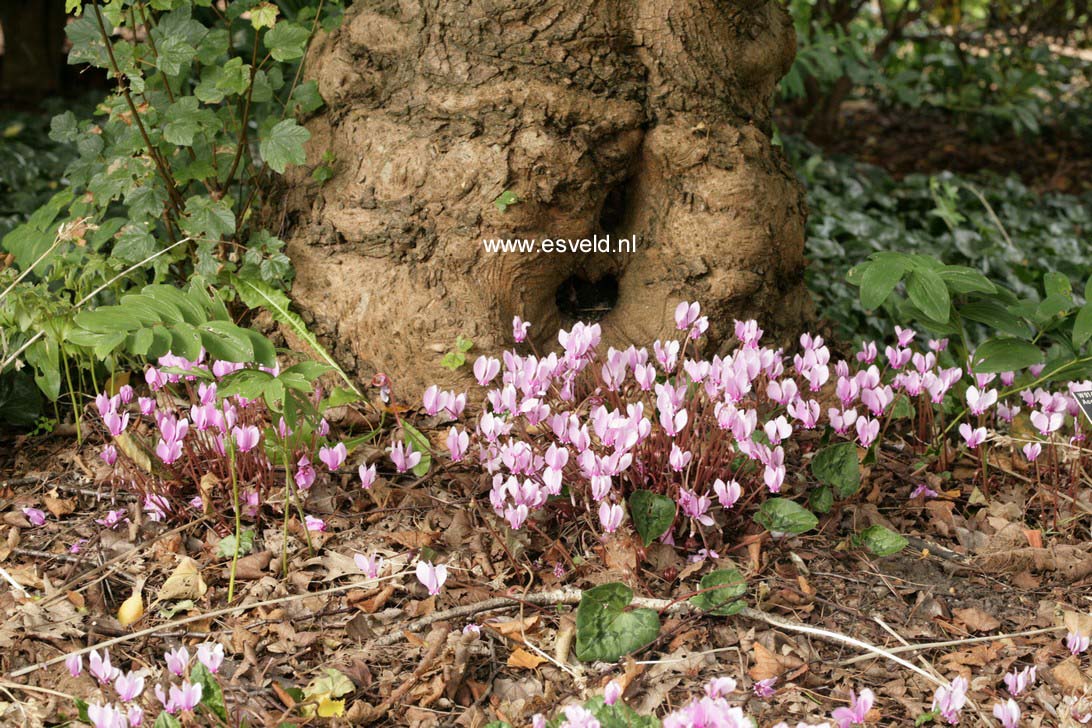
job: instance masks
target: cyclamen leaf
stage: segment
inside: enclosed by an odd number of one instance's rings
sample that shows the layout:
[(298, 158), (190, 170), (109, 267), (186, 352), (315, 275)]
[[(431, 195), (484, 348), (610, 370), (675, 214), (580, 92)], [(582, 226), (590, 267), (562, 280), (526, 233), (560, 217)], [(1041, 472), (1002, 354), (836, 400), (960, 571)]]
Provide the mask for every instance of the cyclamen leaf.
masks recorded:
[(816, 453), (811, 464), (812, 473), (822, 484), (831, 486), (839, 498), (846, 498), (857, 492), (860, 482), (860, 468), (858, 460), (856, 444), (852, 442), (842, 442), (825, 448)]
[(273, 126), (264, 138), (260, 142), (259, 149), (262, 159), (276, 172), (283, 173), (289, 164), (303, 164), (306, 160), (304, 144), (312, 137), (309, 131), (301, 126), (293, 119), (286, 119)]
[(819, 524), (816, 516), (806, 509), (793, 501), (783, 498), (773, 498), (763, 503), (753, 518), (759, 524), (771, 532), (798, 535), (814, 528)]
[(674, 521), (676, 513), (676, 505), (674, 499), (646, 490), (637, 490), (629, 498), (630, 514), (636, 529), (646, 547), (665, 533)]
[(206, 706), (223, 721), (228, 721), (228, 715), (221, 687), (215, 677), (202, 662), (196, 661), (191, 670), (189, 681), (202, 684), (201, 704)]
[(746, 593), (747, 588), (746, 581), (737, 569), (723, 569), (711, 572), (702, 577), (699, 586), (700, 590), (706, 590), (690, 598), (690, 603), (701, 610), (717, 615), (728, 616), (739, 611), (745, 605), (738, 599)]
[(584, 591), (576, 614), (576, 656), (582, 661), (613, 661), (647, 645), (658, 637), (660, 628), (659, 614), (653, 609), (638, 609), (627, 612), (623, 611), (633, 599), (633, 591), (621, 583), (608, 583)]
[(879, 524), (874, 524), (860, 533), (860, 542), (870, 551), (877, 556), (882, 557), (890, 556), (906, 548), (909, 542), (905, 537)]

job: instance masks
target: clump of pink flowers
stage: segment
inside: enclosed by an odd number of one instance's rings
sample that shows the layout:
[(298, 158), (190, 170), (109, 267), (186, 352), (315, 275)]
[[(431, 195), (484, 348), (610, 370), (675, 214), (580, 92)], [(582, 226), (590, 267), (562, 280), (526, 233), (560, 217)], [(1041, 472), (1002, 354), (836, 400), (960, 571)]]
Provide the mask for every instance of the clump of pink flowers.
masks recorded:
[[(242, 518), (255, 520), (273, 490), (275, 466), (290, 463), (294, 492), (289, 494), (302, 502), (319, 475), (313, 463), (321, 463), (323, 472), (337, 472), (348, 458), (346, 444), (330, 438), (330, 428), (319, 412), (323, 392), (316, 387), (309, 397), (309, 416), (291, 426), (282, 416), (270, 411), (263, 399), (250, 399), (232, 392), (237, 373), (249, 369), (275, 378), (281, 371), (277, 369), (208, 359), (203, 350), (194, 361), (168, 353), (144, 372), (150, 396), (137, 396), (132, 387), (122, 386), (116, 394), (100, 393), (93, 404), (105, 431), (114, 441), (126, 436), (154, 458), (157, 475), (152, 477), (125, 454), (133, 451), (110, 441), (101, 453), (101, 458), (112, 470), (114, 483), (138, 492), (146, 517), (151, 521), (183, 520), (197, 513), (217, 513), (230, 516), (238, 509)], [(326, 527), (320, 518), (305, 516), (308, 531), (321, 531)], [(107, 528), (117, 523), (100, 521)]]
[[(147, 698), (146, 683), (156, 672), (148, 668), (125, 672), (111, 664), (109, 652), (90, 651), (87, 670), (99, 688), (98, 696), (86, 702), (86, 715), (93, 728), (136, 728), (144, 724), (147, 710), (182, 716), (194, 713), (201, 705), (204, 694), (203, 681), (213, 680), (224, 660), (224, 647), (217, 643), (206, 642), (197, 646), (194, 661), (184, 646), (164, 654), (165, 669), (160, 671), (166, 682), (158, 682), (151, 691), (159, 703), (159, 710)], [(66, 656), (65, 664), (71, 675), (77, 677), (82, 674), (84, 667), (82, 653)], [(197, 670), (196, 665), (200, 665), (206, 675), (200, 679), (191, 671), (189, 678), (184, 677), (188, 670)], [(183, 677), (179, 683), (172, 682), (174, 677)]]
[[(922, 445), (942, 430), (945, 398), (953, 393), (965, 400), (971, 420), (957, 428), (968, 449), (980, 449), (989, 438), (989, 427), (1016, 416), (1021, 409), (992, 384), (998, 375), (972, 373), (969, 368), (942, 365), (947, 341), (930, 341), (927, 349), (914, 347), (915, 331), (898, 327), (896, 343), (883, 347), (866, 341), (852, 361), (834, 360), (822, 337), (803, 334), (794, 353), (762, 345), (763, 331), (755, 321), (735, 321), (736, 348), (728, 355), (703, 356), (700, 341), (709, 324), (697, 303), (682, 302), (675, 311), (678, 337), (655, 341), (650, 348), (602, 349), (600, 325), (580, 323), (558, 333), (560, 350), (543, 355), (505, 351), (500, 359), (482, 356), (473, 364), (474, 377), (487, 388), (484, 405), (470, 429), (451, 428), (446, 441), (453, 461), (475, 460), (491, 478), (490, 504), (512, 529), (520, 529), (553, 499), (563, 498), (587, 514), (604, 534), (623, 526), (627, 496), (637, 490), (650, 490), (673, 498), (677, 504), (676, 524), (661, 538), (671, 544), (676, 536), (691, 537), (729, 522), (736, 503), (755, 503), (791, 484), (786, 455), (804, 431), (824, 431), (867, 448), (877, 443), (893, 417), (914, 416)], [(1073, 397), (1037, 389), (1023, 395), (1043, 433), (1053, 433), (1076, 411)], [(430, 388), (423, 399), (426, 412), (438, 412), (456, 395)], [(396, 444), (390, 453), (399, 473), (409, 468), (406, 451)], [(525, 338), (529, 323), (516, 319), (517, 341)], [(1014, 383), (1016, 372), (999, 375), (1005, 387)], [(953, 388), (966, 377), (968, 384), (961, 393)], [(837, 406), (819, 405), (832, 394)]]

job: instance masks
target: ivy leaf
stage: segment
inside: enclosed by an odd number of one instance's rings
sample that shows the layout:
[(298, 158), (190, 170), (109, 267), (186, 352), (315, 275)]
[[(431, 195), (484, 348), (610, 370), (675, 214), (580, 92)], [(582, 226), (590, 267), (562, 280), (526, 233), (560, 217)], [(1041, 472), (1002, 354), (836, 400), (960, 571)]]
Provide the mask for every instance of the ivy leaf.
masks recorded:
[(722, 616), (729, 616), (740, 611), (744, 605), (739, 599), (746, 593), (746, 581), (737, 569), (723, 569), (711, 572), (702, 577), (700, 581), (700, 589), (710, 591), (703, 591), (690, 598), (690, 603), (702, 610), (709, 613)]
[(860, 484), (860, 472), (856, 444), (852, 442), (841, 442), (827, 447), (817, 452), (812, 461), (811, 466), (812, 473), (819, 481), (825, 485), (831, 486), (839, 498), (846, 498), (857, 492)]
[(790, 500), (783, 498), (774, 498), (764, 502), (753, 518), (757, 523), (773, 533), (783, 533), (797, 535), (815, 528), (818, 523), (817, 517), (805, 508)]
[(310, 131), (300, 126), (294, 119), (286, 119), (275, 124), (260, 142), (259, 149), (262, 159), (275, 171), (283, 174), (289, 164), (303, 164), (306, 160), (304, 145), (311, 137)]
[(863, 530), (859, 536), (860, 543), (876, 556), (883, 557), (890, 556), (903, 550), (909, 543), (907, 539), (900, 534), (881, 525), (875, 524)]
[(637, 490), (630, 496), (629, 502), (631, 518), (646, 547), (665, 533), (674, 521), (676, 513), (676, 505), (674, 499), (646, 490)]
[(291, 22), (282, 20), (271, 29), (267, 31), (264, 37), (264, 43), (274, 60), (281, 61), (291, 61), (301, 58), (305, 51), (310, 32), (307, 28)]
[(633, 591), (621, 583), (607, 583), (584, 591), (577, 609), (576, 622), (576, 656), (583, 661), (604, 661), (611, 662), (649, 644), (658, 637), (660, 628), (659, 614), (653, 609), (638, 609), (631, 611), (623, 611), (632, 601)]

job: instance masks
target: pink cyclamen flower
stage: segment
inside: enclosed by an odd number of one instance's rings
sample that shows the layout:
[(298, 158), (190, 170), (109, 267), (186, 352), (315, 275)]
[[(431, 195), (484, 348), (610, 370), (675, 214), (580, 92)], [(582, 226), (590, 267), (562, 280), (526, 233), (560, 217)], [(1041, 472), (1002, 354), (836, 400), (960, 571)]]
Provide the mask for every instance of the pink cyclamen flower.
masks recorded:
[(1037, 410), (1030, 412), (1030, 421), (1043, 436), (1046, 436), (1062, 427), (1066, 414), (1067, 413), (1058, 411), (1048, 412)]
[(1025, 690), (1035, 683), (1036, 679), (1036, 666), (1029, 666), (1018, 672), (1014, 670), (1006, 674), (1003, 679), (1007, 689), (1012, 696), (1017, 697)]
[(375, 483), (377, 476), (377, 472), (375, 463), (369, 466), (365, 464), (361, 464), (358, 469), (358, 473), (361, 483), (361, 487), (364, 489), (370, 489)]
[(384, 563), (383, 557), (373, 553), (367, 556), (358, 553), (354, 557), (354, 562), (359, 569), (364, 573), (367, 578), (372, 579), (377, 579)]
[(669, 455), (669, 464), (672, 470), (679, 472), (685, 469), (692, 459), (692, 454), (688, 451), (683, 451), (677, 444), (673, 443)]
[(697, 321), (700, 314), (700, 304), (696, 302), (690, 303), (683, 301), (678, 304), (675, 310), (674, 316), (676, 324), (677, 330), (687, 330)]
[(109, 652), (105, 649), (100, 657), (98, 650), (92, 650), (89, 656), (89, 672), (102, 686), (113, 682), (118, 675), (120, 675), (120, 670), (112, 666), (110, 660)]
[(957, 675), (950, 684), (938, 687), (935, 693), (932, 709), (940, 713), (941, 717), (951, 725), (957, 724), (959, 720), (959, 714), (966, 703), (966, 693), (969, 686), (966, 678)]
[(124, 702), (130, 702), (134, 700), (143, 692), (144, 686), (144, 675), (131, 671), (123, 675), (119, 673), (114, 682), (114, 686), (120, 698)]
[(858, 437), (858, 441), (861, 446), (867, 448), (875, 441), (878, 436), (880, 428), (880, 423), (877, 418), (861, 417), (856, 420), (855, 426)]
[(82, 654), (70, 654), (65, 659), (65, 665), (72, 677), (76, 677), (81, 674), (83, 667), (83, 658)]
[(96, 523), (105, 527), (112, 529), (122, 523), (127, 521), (126, 512), (124, 509), (109, 510), (104, 517), (95, 520)]
[(740, 484), (737, 481), (733, 480), (726, 484), (719, 478), (714, 481), (713, 489), (721, 506), (726, 509), (730, 509), (740, 498), (742, 491)]
[(526, 338), (527, 333), (530, 326), (530, 322), (525, 322), (518, 316), (513, 317), (513, 337), (516, 343), (522, 343)]
[(600, 728), (601, 725), (598, 719), (590, 711), (583, 707), (578, 705), (568, 705), (563, 710), (566, 720), (562, 722), (560, 728)]
[(189, 662), (190, 658), (188, 651), (183, 645), (174, 650), (164, 653), (164, 659), (169, 671), (178, 676), (182, 676), (185, 672)]
[(247, 452), (257, 446), (260, 436), (259, 428), (253, 425), (248, 426), (237, 426), (232, 429), (232, 433), (233, 439), (240, 452)]
[(1023, 446), (1022, 451), (1026, 459), (1030, 462), (1035, 462), (1042, 452), (1042, 447), (1041, 443), (1036, 442), (1032, 443), (1028, 443)]
[(499, 373), (501, 368), (501, 362), (497, 359), (492, 357), (480, 356), (475, 362), (473, 369), (474, 376), (479, 385), (484, 386), (488, 385)]
[(170, 688), (168, 705), (166, 707), (169, 713), (173, 713), (181, 711), (193, 711), (200, 702), (202, 695), (202, 685), (199, 683), (191, 683), (185, 680), (181, 686), (171, 685)]
[(323, 446), (319, 452), (319, 458), (328, 468), (332, 472), (336, 471), (344, 462), (347, 456), (347, 449), (344, 443), (340, 442), (333, 447)]
[(998, 703), (993, 706), (993, 715), (1000, 721), (1003, 728), (1016, 728), (1019, 724), (1021, 714), (1021, 710), (1015, 700), (1011, 698), (1002, 703)]
[(416, 568), (416, 575), (419, 582), (427, 588), (429, 594), (434, 596), (440, 593), (442, 587), (447, 578), (447, 567), (443, 564), (434, 565), (430, 562), (426, 561), (418, 561)]
[(973, 428), (970, 424), (965, 422), (959, 426), (959, 432), (965, 442), (967, 447), (973, 449), (979, 447), (985, 440), (987, 435), (987, 431), (985, 427)]
[(325, 521), (317, 517), (309, 515), (305, 515), (305, 526), (308, 531), (313, 532), (322, 532), (326, 530), (326, 525)]
[(309, 489), (313, 484), (316, 478), (316, 473), (308, 457), (304, 455), (297, 461), (297, 470), (294, 476), (294, 481), (297, 487), (303, 490)]
[(446, 444), (454, 462), (458, 462), (462, 460), (469, 446), (469, 434), (464, 431), (458, 431), (455, 427), (451, 427), (446, 439)]
[(604, 690), (604, 703), (609, 706), (613, 706), (621, 697), (623, 692), (622, 686), (619, 682), (612, 680), (608, 684)]
[(832, 714), (832, 718), (839, 728), (849, 728), (856, 725), (863, 725), (866, 721), (866, 716), (872, 708), (875, 697), (870, 689), (866, 688), (861, 691), (860, 695), (855, 695), (851, 690), (850, 695), (850, 705), (836, 708)]
[(213, 674), (217, 673), (224, 659), (224, 649), (223, 644), (207, 642), (200, 644), (197, 648), (196, 655), (199, 662), (207, 668)]
[(129, 706), (127, 714), (128, 724), (129, 728), (138, 728), (142, 725), (144, 717), (144, 711), (142, 707), (136, 704), (133, 704)]
[(605, 532), (612, 533), (617, 530), (622, 521), (624, 516), (624, 512), (621, 506), (617, 504), (610, 504), (605, 500), (600, 503), (598, 515)]
[(422, 456), (420, 452), (415, 452), (411, 444), (399, 442), (395, 442), (392, 446), (390, 455), (391, 459), (399, 473), (403, 473), (414, 468), (420, 463)]
[(755, 682), (753, 686), (753, 691), (756, 696), (763, 699), (773, 696), (775, 692), (774, 686), (779, 678), (773, 677)]
[(916, 498), (934, 498), (938, 496), (938, 492), (934, 490), (924, 483), (919, 483), (912, 492), (910, 496), (911, 499)]
[(97, 703), (89, 703), (86, 708), (88, 720), (94, 728), (128, 728), (128, 724), (126, 715), (119, 707), (112, 705), (101, 705)]
[(47, 518), (45, 512), (40, 509), (31, 507), (22, 507), (22, 512), (30, 523), (35, 526), (43, 526)]
[(103, 415), (103, 420), (111, 436), (116, 437), (120, 436), (128, 426), (129, 420), (129, 413), (118, 414), (116, 411), (112, 410)]
[(709, 681), (705, 688), (705, 692), (708, 697), (712, 699), (721, 698), (733, 692), (737, 689), (737, 681), (729, 677), (717, 677)]
[(1065, 639), (1065, 645), (1073, 655), (1078, 655), (1083, 653), (1089, 649), (1090, 641), (1089, 637), (1076, 632), (1069, 632)]
[(109, 444), (101, 451), (99, 457), (109, 466), (113, 466), (117, 459), (118, 454), (116, 448), (113, 444)]

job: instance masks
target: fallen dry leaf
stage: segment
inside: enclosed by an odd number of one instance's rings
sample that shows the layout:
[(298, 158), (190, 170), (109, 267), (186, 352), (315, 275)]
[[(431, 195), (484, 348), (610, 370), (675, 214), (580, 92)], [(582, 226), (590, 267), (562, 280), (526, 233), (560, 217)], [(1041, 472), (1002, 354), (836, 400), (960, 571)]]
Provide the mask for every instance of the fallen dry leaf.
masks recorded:
[(803, 663), (799, 658), (791, 655), (779, 655), (771, 651), (756, 640), (753, 645), (754, 663), (748, 671), (748, 675), (755, 681), (759, 681), (779, 676), (788, 671), (800, 667)]
[(191, 558), (185, 556), (157, 592), (156, 601), (163, 601), (189, 599), (199, 599), (203, 597), (209, 588), (201, 576), (199, 564)]
[(957, 619), (974, 632), (989, 632), (1000, 628), (1000, 621), (991, 615), (980, 609), (975, 607), (969, 608), (958, 608), (951, 610)]
[(536, 669), (541, 663), (545, 662), (545, 658), (539, 656), (531, 653), (521, 648), (517, 648), (508, 656), (507, 665), (510, 667), (522, 669)]

